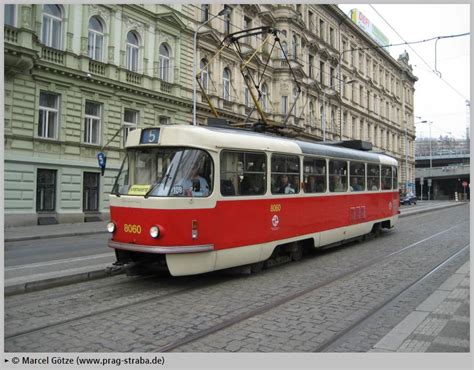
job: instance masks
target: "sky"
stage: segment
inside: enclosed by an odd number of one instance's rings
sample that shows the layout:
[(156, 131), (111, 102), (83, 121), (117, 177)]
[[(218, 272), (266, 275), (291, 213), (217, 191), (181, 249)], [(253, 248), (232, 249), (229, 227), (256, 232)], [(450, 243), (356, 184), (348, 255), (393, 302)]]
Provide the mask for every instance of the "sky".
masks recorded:
[[(461, 139), (465, 138), (468, 125), (468, 115), (466, 105), (466, 100), (470, 100), (470, 35), (461, 37), (441, 39), (437, 42), (436, 55), (435, 60), (435, 40), (408, 46), (390, 47), (389, 52), (396, 60), (404, 50), (408, 52), (414, 75), (418, 77), (415, 87), (415, 122), (417, 138), (428, 138), (430, 125), (420, 121), (431, 121), (431, 137), (437, 138), (441, 135)], [(455, 35), (470, 32), (470, 4), (376, 4), (339, 4), (340, 8), (347, 14), (351, 9), (355, 8), (362, 12), (388, 39), (391, 44), (424, 40), (439, 36)], [(435, 68), (441, 75), (441, 79), (434, 73)]]

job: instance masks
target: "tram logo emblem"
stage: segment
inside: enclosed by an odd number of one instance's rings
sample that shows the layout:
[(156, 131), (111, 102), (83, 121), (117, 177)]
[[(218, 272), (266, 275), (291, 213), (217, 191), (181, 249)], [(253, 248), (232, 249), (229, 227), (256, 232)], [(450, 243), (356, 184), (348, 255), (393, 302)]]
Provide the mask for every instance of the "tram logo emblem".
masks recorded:
[(392, 202), (390, 201), (388, 205), (389, 210), (392, 210)]
[(279, 224), (279, 217), (276, 215), (275, 214), (272, 218), (272, 224), (273, 228), (277, 228)]

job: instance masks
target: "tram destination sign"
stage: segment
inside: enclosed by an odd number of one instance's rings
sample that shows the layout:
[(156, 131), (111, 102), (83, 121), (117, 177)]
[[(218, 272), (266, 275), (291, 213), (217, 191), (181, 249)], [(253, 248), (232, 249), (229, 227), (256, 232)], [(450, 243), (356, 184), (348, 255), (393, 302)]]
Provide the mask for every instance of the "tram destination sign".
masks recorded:
[(159, 139), (160, 129), (158, 128), (146, 128), (148, 129), (143, 129), (141, 133), (140, 144), (157, 144)]

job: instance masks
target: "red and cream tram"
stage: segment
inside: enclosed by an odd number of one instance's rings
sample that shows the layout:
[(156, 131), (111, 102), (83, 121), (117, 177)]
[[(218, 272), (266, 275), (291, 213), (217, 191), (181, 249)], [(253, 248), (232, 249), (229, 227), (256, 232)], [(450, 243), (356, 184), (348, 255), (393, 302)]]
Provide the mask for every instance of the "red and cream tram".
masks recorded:
[(397, 161), (389, 156), (347, 148), (301, 141), (241, 130), (199, 126), (174, 125), (139, 129), (130, 132), (127, 140), (126, 155), (110, 196), (110, 222), (107, 228), (112, 235), (108, 245), (115, 249), (118, 263), (147, 262), (167, 267), (173, 276), (197, 274), (239, 266), (260, 266), (273, 255), (287, 252), (295, 257), (304, 245), (316, 248), (362, 236), (376, 229), (393, 227), (398, 220), (399, 204)]

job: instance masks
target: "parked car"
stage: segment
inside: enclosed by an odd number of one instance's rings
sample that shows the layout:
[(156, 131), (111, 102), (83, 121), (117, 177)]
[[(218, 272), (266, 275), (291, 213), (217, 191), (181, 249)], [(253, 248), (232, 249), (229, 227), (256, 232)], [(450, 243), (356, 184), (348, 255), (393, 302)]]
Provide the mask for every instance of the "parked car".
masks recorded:
[(417, 200), (417, 197), (411, 192), (408, 193), (400, 196), (400, 205), (404, 205), (406, 204), (410, 205), (412, 204), (416, 204)]

